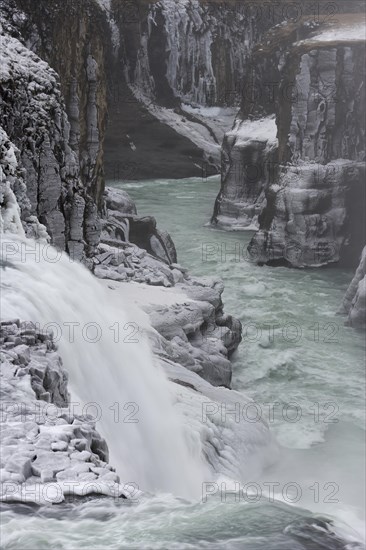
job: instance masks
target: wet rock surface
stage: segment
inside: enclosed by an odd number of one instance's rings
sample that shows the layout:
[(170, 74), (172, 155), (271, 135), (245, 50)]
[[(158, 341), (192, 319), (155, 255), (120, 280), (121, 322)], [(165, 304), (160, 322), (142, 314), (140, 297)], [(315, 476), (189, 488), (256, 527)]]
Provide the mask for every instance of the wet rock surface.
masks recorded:
[[(71, 127), (67, 115), (58, 74), (49, 65), (3, 29), (1, 37), (2, 63), (0, 78), (0, 90), (1, 94), (0, 109), (3, 129), (6, 133), (9, 140), (17, 150), (17, 170), (16, 179), (10, 183), (21, 207), (22, 222), (28, 235), (32, 236), (32, 221), (35, 216), (46, 228), (53, 245), (62, 250), (66, 250), (76, 258), (80, 259), (92, 251), (99, 239), (98, 212), (90, 186), (93, 178), (90, 174), (85, 180), (85, 163), (81, 165), (76, 151), (72, 149), (70, 138)], [(91, 114), (90, 125), (91, 141), (96, 140), (96, 134), (91, 131), (93, 123)]]

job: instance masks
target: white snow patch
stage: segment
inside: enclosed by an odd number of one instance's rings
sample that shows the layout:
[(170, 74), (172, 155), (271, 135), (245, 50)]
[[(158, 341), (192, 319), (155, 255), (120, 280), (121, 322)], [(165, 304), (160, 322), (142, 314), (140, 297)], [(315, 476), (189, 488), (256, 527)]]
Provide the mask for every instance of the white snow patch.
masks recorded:
[[(198, 147), (204, 151), (207, 157), (211, 156), (217, 164), (220, 162), (222, 140), (226, 131), (230, 129), (238, 109), (205, 108), (200, 106), (194, 107), (186, 105), (182, 105), (182, 110), (195, 115), (197, 122), (189, 120), (185, 116), (170, 109), (153, 104), (150, 99), (135, 86), (130, 85), (130, 89), (134, 94), (137, 100), (143, 103), (146, 109), (154, 116), (164, 124), (168, 125), (179, 134), (188, 139)], [(216, 136), (217, 143), (208, 128), (205, 125), (209, 127)]]
[(323, 42), (346, 42), (355, 41), (366, 40), (366, 25), (365, 21), (361, 21), (354, 25), (340, 25), (336, 27), (332, 27), (327, 29), (312, 37), (302, 41), (297, 42), (297, 45), (312, 43)]
[(237, 119), (232, 130), (226, 134), (229, 137), (235, 137), (238, 145), (242, 142), (243, 143), (254, 140), (266, 142), (275, 144), (277, 141), (277, 128), (275, 116), (271, 114), (271, 116), (256, 120), (243, 120)]
[(11, 190), (9, 181), (4, 184), (1, 183), (0, 194), (0, 201), (3, 206), (0, 207), (0, 233), (13, 233), (18, 235), (24, 237), (25, 233), (21, 222), (20, 213), (20, 208), (13, 191)]

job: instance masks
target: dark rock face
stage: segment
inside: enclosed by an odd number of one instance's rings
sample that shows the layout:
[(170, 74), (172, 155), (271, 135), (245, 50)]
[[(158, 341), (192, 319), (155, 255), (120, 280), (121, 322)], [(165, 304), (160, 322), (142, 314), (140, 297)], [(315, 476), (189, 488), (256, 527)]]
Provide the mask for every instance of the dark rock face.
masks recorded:
[(59, 75), (62, 94), (65, 100), (67, 114), (70, 122), (70, 145), (77, 155), (81, 169), (80, 175), (83, 185), (100, 208), (104, 189), (103, 176), (103, 146), (107, 109), (107, 68), (112, 55), (112, 47), (111, 32), (105, 14), (96, 1), (72, 2), (63, 3), (56, 0), (35, 3), (30, 0), (14, 0), (25, 15), (27, 20), (20, 27), (21, 34), (28, 47), (51, 65)]
[[(141, 0), (136, 3), (139, 8), (135, 23), (130, 20), (128, 27), (137, 31), (138, 35), (131, 43), (131, 35), (125, 34), (130, 46), (126, 51), (128, 55), (129, 67), (128, 77), (131, 84), (136, 86), (159, 104), (169, 107), (179, 104), (179, 99), (208, 106), (217, 105), (239, 104), (240, 98), (238, 87), (244, 73), (245, 63), (253, 45), (257, 40), (263, 28), (270, 26), (270, 21), (265, 18), (258, 20), (257, 13), (249, 3), (226, 2), (224, 6), (219, 3), (189, 0), (178, 2), (167, 0), (147, 4)], [(122, 2), (115, 0), (113, 5), (116, 14)], [(127, 25), (122, 17), (123, 36)]]
[[(106, 175), (108, 179), (148, 179), (174, 176), (178, 178), (216, 174), (220, 170), (219, 147), (213, 155), (211, 150), (222, 140), (217, 132), (208, 130), (202, 119), (188, 114), (180, 108), (181, 104), (229, 107), (239, 107), (242, 85), (250, 52), (264, 29), (268, 29), (272, 21), (267, 16), (259, 20), (251, 2), (236, 2), (231, 0), (223, 5), (215, 2), (189, 0), (181, 2), (166, 0), (148, 3), (142, 0), (133, 3), (135, 9), (127, 14), (122, 0), (113, 0), (112, 5), (112, 15), (118, 27), (121, 41), (111, 84), (111, 97), (109, 107), (109, 124), (106, 139)], [(188, 122), (207, 140), (207, 132), (211, 133), (210, 150), (192, 137), (193, 132), (181, 132)], [(167, 119), (177, 121), (171, 128)]]
[[(46, 3), (36, 3), (26, 0), (2, 1), (1, 8), (9, 33), (20, 38), (34, 53), (22, 45), (24, 59), (32, 62), (18, 67), (17, 50), (14, 59), (10, 64), (14, 74), (1, 77), (3, 126), (10, 139), (20, 150), (20, 168), (25, 168), (27, 193), (31, 206), (30, 212), (23, 212), (23, 216), (35, 215), (45, 225), (54, 245), (65, 250), (78, 259), (93, 253), (99, 240), (100, 231), (98, 211), (101, 207), (104, 188), (103, 169), (103, 143), (107, 105), (106, 98), (107, 84), (105, 70), (108, 47), (108, 34), (101, 31), (109, 27), (97, 3), (90, 1), (70, 5), (70, 10), (57, 1)], [(54, 71), (34, 54), (38, 54), (53, 67)], [(37, 87), (29, 88), (29, 82), (35, 81)]]
[(2, 59), (2, 71), (0, 83), (2, 126), (11, 141), (19, 150), (18, 156), (26, 184), (28, 204), (23, 200), (19, 203), (24, 206), (22, 214), (24, 221), (31, 215), (35, 215), (46, 226), (54, 244), (61, 249), (66, 249), (66, 241), (72, 240), (63, 212), (66, 203), (73, 212), (77, 207), (78, 201), (73, 192), (67, 197), (68, 190), (78, 186), (78, 162), (68, 144), (69, 125), (63, 106), (57, 75), (48, 65), (27, 49), (16, 39), (4, 34), (1, 37)]

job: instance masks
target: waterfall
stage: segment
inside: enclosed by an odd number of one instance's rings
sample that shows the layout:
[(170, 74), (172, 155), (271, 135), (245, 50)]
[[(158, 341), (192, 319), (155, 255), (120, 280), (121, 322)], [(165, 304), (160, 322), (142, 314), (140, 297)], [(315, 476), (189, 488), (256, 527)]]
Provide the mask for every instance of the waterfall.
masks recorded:
[(135, 482), (141, 490), (170, 492), (188, 498), (199, 496), (204, 473), (203, 462), (190, 454), (182, 423), (171, 402), (170, 384), (161, 369), (153, 364), (153, 356), (140, 330), (136, 327), (133, 334), (125, 329), (129, 322), (128, 313), (117, 308), (112, 292), (106, 288), (83, 266), (47, 244), (40, 244), (19, 235), (1, 234), (2, 266), (1, 273), (2, 317), (27, 320), (51, 327), (59, 337), (59, 351), (69, 375), (72, 401), (80, 399), (84, 403), (97, 403), (101, 416), (96, 426), (106, 439), (110, 450), (111, 463), (115, 466), (122, 482)]

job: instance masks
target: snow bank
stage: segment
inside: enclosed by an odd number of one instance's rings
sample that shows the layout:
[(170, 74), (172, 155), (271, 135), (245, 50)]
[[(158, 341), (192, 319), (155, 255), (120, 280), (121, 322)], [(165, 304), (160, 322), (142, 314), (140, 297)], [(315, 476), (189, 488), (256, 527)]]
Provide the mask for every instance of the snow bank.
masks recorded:
[(362, 41), (366, 40), (366, 25), (365, 21), (361, 21), (353, 24), (342, 24), (330, 28), (326, 28), (319, 33), (305, 40), (297, 42), (297, 45), (307, 44), (312, 43), (317, 44), (321, 43), (346, 42)]
[(256, 120), (243, 120), (237, 119), (231, 131), (227, 132), (227, 136), (235, 138), (236, 142), (236, 145), (243, 144), (248, 141), (258, 140), (259, 141), (265, 141), (273, 143), (277, 143), (277, 128), (275, 115), (271, 115), (271, 116)]

